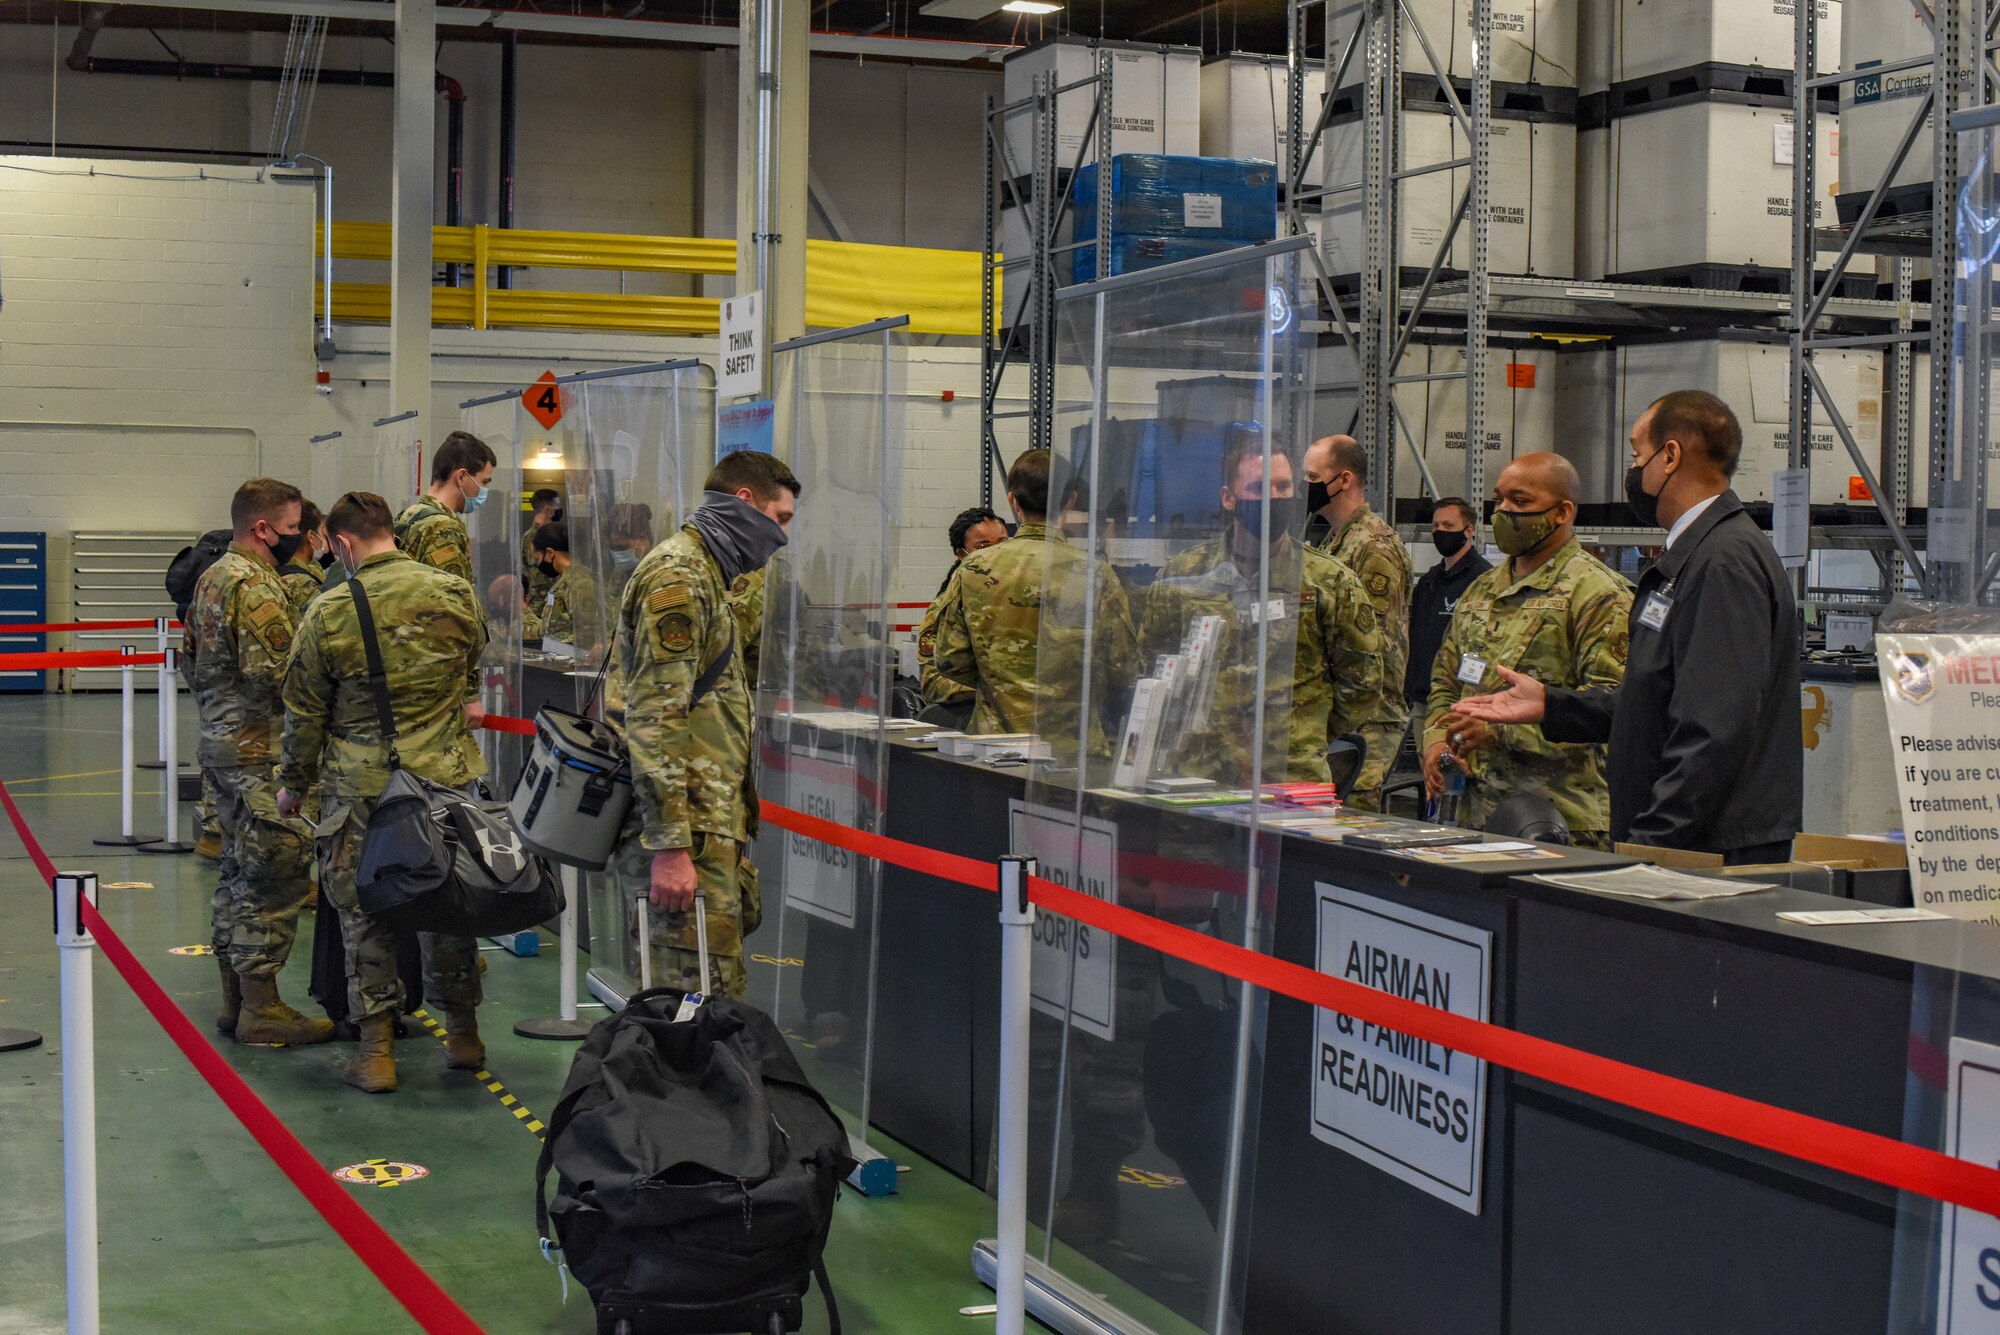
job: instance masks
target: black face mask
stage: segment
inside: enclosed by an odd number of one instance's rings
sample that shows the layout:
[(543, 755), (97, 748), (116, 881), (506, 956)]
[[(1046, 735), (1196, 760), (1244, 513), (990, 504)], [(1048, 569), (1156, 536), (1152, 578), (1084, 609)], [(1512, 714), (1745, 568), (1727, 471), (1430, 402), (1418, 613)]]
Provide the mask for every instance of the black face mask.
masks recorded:
[(1644, 463), (1632, 465), (1625, 476), (1625, 493), (1629, 508), (1639, 526), (1649, 528), (1658, 527), (1658, 495), (1647, 492), (1644, 487), (1644, 469), (1653, 460), (1649, 458)]
[(317, 559), (317, 563), (323, 571), (331, 569), (336, 559), (333, 551), (329, 550), (320, 555)]
[(559, 577), (554, 563), (550, 560), (545, 559), (537, 562), (536, 568), (539, 573), (547, 579), (554, 580)]
[(276, 535), (277, 541), (270, 548), (275, 565), (282, 566), (290, 562), (305, 540), (306, 535), (302, 532)]
[(1307, 513), (1318, 513), (1330, 503), (1332, 495), (1325, 481), (1309, 481), (1306, 502)]
[(1253, 537), (1259, 537), (1272, 544), (1302, 528), (1306, 512), (1301, 497), (1292, 496), (1268, 499), (1268, 531), (1266, 525), (1267, 502), (1260, 499), (1239, 498), (1234, 513), (1239, 524)]
[(1442, 555), (1448, 558), (1456, 555), (1464, 549), (1469, 535), (1463, 530), (1433, 530), (1432, 541), (1435, 549)]

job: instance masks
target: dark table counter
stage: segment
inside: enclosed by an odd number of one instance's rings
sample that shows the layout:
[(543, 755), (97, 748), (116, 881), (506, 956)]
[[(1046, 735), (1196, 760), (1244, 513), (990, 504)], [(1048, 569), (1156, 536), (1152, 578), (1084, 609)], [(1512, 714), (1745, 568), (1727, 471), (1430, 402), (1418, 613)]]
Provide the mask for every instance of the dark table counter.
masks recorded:
[[(1254, 1165), (1239, 1276), (1248, 1331), (1493, 1332), (1881, 1331), (1887, 1328), (1896, 1216), (1895, 1193), (1489, 1067), (1479, 1211), (1471, 1214), (1313, 1136), (1314, 1010), (1274, 997), (1255, 1025)], [(1575, 851), (1560, 863), (1437, 865), (1288, 834), (1277, 839), (1277, 890), (1266, 896), (1273, 955), (1314, 966), (1320, 887), (1337, 886), (1491, 934), (1489, 1016), (1494, 1023), (1894, 1138), (1904, 1133), (1912, 1035), (1970, 979), (2000, 979), (2000, 932), (1954, 922), (1816, 929), (1778, 921), (1778, 910), (1850, 908), (1854, 902), (1783, 888), (1723, 900), (1651, 902), (1574, 891), (1526, 879), (1522, 872), (1616, 866), (1624, 860)], [(986, 1184), (996, 1090), (999, 941), (991, 895), (888, 868), (883, 881), (873, 1114), (877, 1125), (968, 1181)], [(1025, 796), (1024, 775), (897, 744), (890, 762), (888, 836), (988, 860), (1008, 849), (1008, 801)], [(1121, 849), (1171, 849), (1183, 857), (1231, 827), (1213, 818), (1090, 796), (1085, 811), (1118, 817)], [(1214, 1184), (1183, 1160), (1202, 1212), (1148, 1196), (1152, 1211), (1125, 1210), (1127, 1240), (1155, 1260), (1175, 1250), (1154, 1215), (1187, 1233), (1212, 1223)], [(1215, 909), (1162, 895), (1152, 911), (1229, 935), (1241, 929), (1241, 895)], [(1225, 1068), (1190, 1080), (1189, 1099), (1230, 1074)], [(1154, 1021), (1173, 1008), (1155, 994), (1139, 1016)], [(1156, 1114), (1145, 1153), (1157, 1155), (1162, 1137)], [(1117, 1246), (1091, 1256), (1120, 1270)], [(1038, 1108), (1037, 1143), (1048, 1136), (1047, 1110)], [(1043, 1040), (1058, 1027), (1036, 1016)]]

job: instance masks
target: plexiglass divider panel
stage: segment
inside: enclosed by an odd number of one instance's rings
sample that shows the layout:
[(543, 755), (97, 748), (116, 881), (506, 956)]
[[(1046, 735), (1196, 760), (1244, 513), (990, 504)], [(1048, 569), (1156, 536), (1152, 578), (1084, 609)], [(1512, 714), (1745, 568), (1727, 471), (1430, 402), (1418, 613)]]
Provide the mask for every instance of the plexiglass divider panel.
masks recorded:
[[(482, 701), (488, 712), (514, 717), (523, 716), (522, 669), (526, 600), (521, 542), (531, 520), (522, 461), (525, 428), (535, 427), (514, 391), (461, 404), (459, 428), (481, 438), (494, 452), (496, 461), (490, 499), (478, 510), (464, 515), (470, 537), (475, 588), (487, 609), (489, 640), (482, 666)], [(511, 734), (485, 730), (478, 735), (488, 763), (488, 781), (497, 795), (510, 795), (525, 759), (527, 739)]]
[[(891, 735), (893, 587), (903, 465), (907, 321), (900, 319), (781, 345), (774, 351), (773, 379), (783, 397), (775, 417), (775, 446), (803, 487), (787, 545), (765, 570), (758, 664), (757, 783), (762, 799), (861, 830), (882, 830), (888, 801), (887, 739)], [(758, 845), (764, 924), (751, 942), (751, 995), (794, 1041), (806, 1073), (845, 1117), (852, 1136), (865, 1141), (868, 1134), (881, 864), (766, 825)]]
[[(1275, 816), (1327, 795), (1327, 692), (1315, 617), (1320, 556), (1302, 547), (1309, 339), (1298, 325), (1299, 250), (1266, 246), (1071, 290), (1059, 299), (1056, 413), (1045, 525), (1016, 534), (1041, 572), (1031, 737), (981, 739), (973, 761), (1029, 757), (1027, 796), (1010, 811), (1013, 848), (1037, 856), (1042, 875), (1102, 899), (1259, 950), (1268, 943), (1258, 906), (1277, 884)], [(1240, 1311), (1243, 1231), (1254, 1142), (1253, 1058), (1262, 1022), (1257, 994), (1231, 981), (1044, 911), (1036, 931), (1031, 1041), (1030, 1218), (1041, 1260), (1087, 1291), (1131, 1293), (1149, 1322), (1227, 1329)]]
[[(2000, 105), (1953, 116), (1962, 186), (1949, 219), (1940, 210), (1937, 226), (1956, 225), (1956, 256), (1948, 428), (1911, 465), (1931, 468), (1924, 600), (1884, 612), (1876, 645), (1892, 744), (1902, 804), (1916, 906), (2000, 926), (2000, 882), (1993, 874), (1987, 817), (1944, 813), (1978, 811), (1992, 799), (1991, 769), (1967, 767), (1963, 758), (2000, 748), (1973, 666), (2000, 658), (2000, 616), (1992, 593), (2000, 529), (1993, 488), (2000, 350)], [(2000, 1164), (2000, 978), (1974, 936), (1955, 957), (1914, 969), (1903, 1140), (1990, 1167)], [(1898, 1197), (1895, 1270), (1889, 1328), (1893, 1333), (1991, 1330), (2000, 1310), (2000, 1218), (1905, 1192)]]

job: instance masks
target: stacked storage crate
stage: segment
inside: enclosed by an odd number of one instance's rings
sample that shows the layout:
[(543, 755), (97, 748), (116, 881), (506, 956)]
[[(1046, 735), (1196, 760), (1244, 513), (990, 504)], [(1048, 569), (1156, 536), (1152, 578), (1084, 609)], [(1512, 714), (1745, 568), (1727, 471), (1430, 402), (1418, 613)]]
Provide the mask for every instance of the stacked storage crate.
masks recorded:
[[(1840, 84), (1840, 110), (1845, 166), (1835, 204), (1842, 223), (1853, 222), (1887, 171), (1889, 160), (1932, 81), (1930, 68), (1921, 67), (1852, 80)], [(1843, 70), (1862, 70), (1929, 55), (1935, 50), (1932, 31), (1910, 0), (1849, 0), (1837, 47)], [(1877, 217), (1885, 219), (1930, 211), (1934, 165), (1931, 146), (1932, 120), (1927, 115), (1923, 132), (1896, 171)]]
[[(1749, 291), (1788, 291), (1791, 265), (1794, 35), (1793, 0), (1693, 0), (1666, 6), (1655, 0), (1587, 0), (1583, 45), (1585, 79), (1578, 167), (1578, 250), (1580, 277)], [(1840, 174), (1838, 133), (1819, 136), (1817, 174), (1830, 198)], [(1823, 72), (1831, 72), (1841, 0), (1821, 0)], [(1855, 274), (1853, 295), (1873, 295), (1870, 279)], [(1823, 198), (1814, 200), (1815, 219), (1832, 220)]]
[[(1557, 356), (1554, 344), (1495, 340), (1488, 345), (1486, 375), (1486, 477), (1490, 485), (1509, 462), (1523, 454), (1557, 450)], [(1423, 473), (1427, 470), (1442, 495), (1463, 494), (1466, 474), (1466, 384), (1463, 378), (1398, 384), (1392, 392), (1409, 434), (1398, 428), (1396, 435), (1398, 453), (1415, 448), (1422, 450), (1424, 470), (1411, 466), (1405, 452), (1395, 471), (1397, 500), (1414, 501), (1424, 493)], [(1403, 354), (1396, 373), (1401, 376), (1454, 375), (1464, 369), (1465, 347), (1461, 341), (1434, 345), (1411, 344)], [(1417, 511), (1399, 506), (1398, 519)]]
[[(1736, 411), (1743, 435), (1739, 467), (1731, 485), (1747, 504), (1771, 502), (1773, 472), (1789, 467), (1791, 363), (1788, 346), (1769, 337), (1725, 336), (1573, 351), (1559, 359), (1556, 438), (1582, 474), (1587, 502), (1619, 502), (1628, 453), (1622, 445), (1632, 425), (1654, 400), (1677, 389), (1700, 388), (1718, 395)], [(1873, 349), (1824, 349), (1814, 363), (1872, 468), (1881, 455), (1884, 353)], [(1815, 413), (1811, 433), (1811, 502), (1815, 505), (1870, 504), (1850, 498), (1851, 480), (1856, 474), (1849, 455), (1823, 413)]]
[[(1127, 153), (1112, 159), (1110, 273), (1116, 275), (1212, 254), (1273, 239), (1276, 225), (1277, 167), (1265, 161)], [(1072, 207), (1075, 240), (1083, 247), (1072, 252), (1068, 271), (1072, 282), (1086, 282), (1095, 276), (1097, 164), (1090, 164), (1076, 174)]]
[[(1059, 87), (1076, 84), (1095, 75), (1099, 50), (1112, 51), (1112, 152), (1186, 156), (1200, 154), (1201, 56), (1198, 48), (1097, 40), (1065, 35), (1012, 51), (1003, 60), (1003, 103), (1016, 103), (1034, 95), (1036, 78), (1053, 73)], [(1008, 257), (1028, 256), (1032, 249), (1031, 230), (1022, 205), (1031, 206), (1034, 116), (1025, 112), (1006, 121), (1004, 172), (1015, 188), (1003, 194), (996, 225), (996, 250)], [(1064, 177), (1076, 164), (1095, 161), (1095, 137), (1090, 114), (1095, 103), (1094, 84), (1059, 95), (1056, 112), (1057, 161)], [(1015, 324), (1028, 297), (1027, 275), (1018, 268), (1007, 272), (1001, 299), (1003, 327)], [(1067, 247), (1075, 237), (1067, 219), (1053, 244)], [(1058, 260), (1059, 280), (1068, 281), (1072, 265)], [(1067, 192), (1070, 182), (1065, 178), (1057, 186)]]

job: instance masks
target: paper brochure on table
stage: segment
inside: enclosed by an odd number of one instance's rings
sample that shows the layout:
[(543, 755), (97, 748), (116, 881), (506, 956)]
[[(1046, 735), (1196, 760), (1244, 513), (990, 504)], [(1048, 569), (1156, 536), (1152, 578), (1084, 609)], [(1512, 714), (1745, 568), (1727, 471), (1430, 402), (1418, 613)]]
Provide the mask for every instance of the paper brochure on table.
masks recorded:
[(1768, 883), (1698, 876), (1665, 868), (1647, 865), (1636, 865), (1608, 871), (1579, 873), (1549, 873), (1536, 876), (1535, 880), (1576, 890), (1649, 900), (1701, 900), (1731, 897), (1773, 888)]

